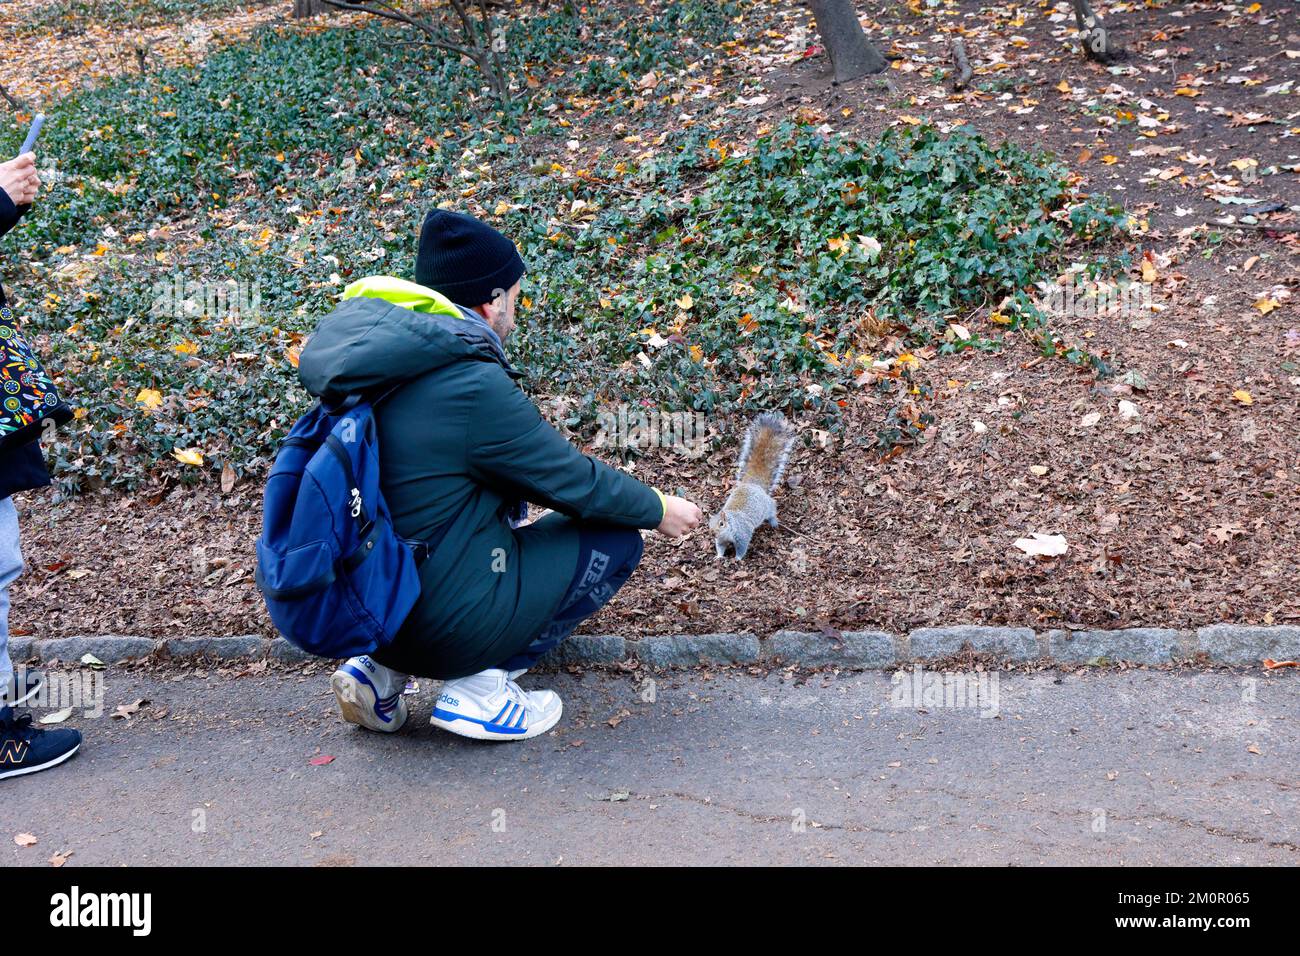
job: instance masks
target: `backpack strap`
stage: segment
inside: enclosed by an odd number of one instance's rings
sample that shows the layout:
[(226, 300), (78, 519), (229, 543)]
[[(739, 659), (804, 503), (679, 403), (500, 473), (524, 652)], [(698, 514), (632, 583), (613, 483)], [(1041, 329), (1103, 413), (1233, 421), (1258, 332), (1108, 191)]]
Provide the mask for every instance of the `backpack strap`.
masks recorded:
[(332, 416), (345, 414), (364, 401), (368, 401), (373, 408), (388, 398), (395, 392), (407, 383), (403, 381), (389, 387), (370, 399), (365, 392), (350, 393), (337, 402), (327, 402), (323, 397), (318, 399), (319, 404), (326, 413)]
[[(333, 416), (345, 414), (364, 401), (368, 401), (373, 409), (407, 383), (399, 381), (369, 400), (363, 392), (351, 393), (335, 404), (328, 403), (322, 398), (318, 400), (320, 407), (329, 415)], [(437, 547), (460, 515), (459, 510), (452, 518), (437, 528), (432, 536), (428, 539), (400, 538), (412, 550), (417, 566), (423, 563)], [(337, 459), (344, 471), (349, 487), (356, 487), (356, 481), (346, 451), (334, 436), (330, 435), (326, 440), (325, 445)], [(374, 522), (365, 514), (364, 509), (352, 517), (357, 522), (359, 536), (364, 542), (373, 531)]]
[(420, 539), (402, 538), (403, 542), (413, 550), (417, 566), (423, 563), (438, 547), (460, 517), (468, 503), (468, 498), (465, 503), (449, 518), (435, 529), (432, 535), (426, 539)]
[(323, 397), (318, 400), (320, 406), (328, 415), (335, 416), (344, 414), (350, 411), (363, 401), (364, 397), (363, 393), (351, 393), (336, 403), (327, 402)]

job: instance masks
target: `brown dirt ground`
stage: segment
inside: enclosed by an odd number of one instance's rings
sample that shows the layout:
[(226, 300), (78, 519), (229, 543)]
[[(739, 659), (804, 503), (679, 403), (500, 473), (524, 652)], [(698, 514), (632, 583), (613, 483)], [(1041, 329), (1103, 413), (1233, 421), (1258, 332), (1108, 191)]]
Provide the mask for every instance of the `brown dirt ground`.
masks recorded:
[[(1300, 200), (1300, 135), (1295, 93), (1268, 93), (1288, 80), (1300, 87), (1300, 35), (1286, 0), (1272, 0), (1256, 13), (1212, 3), (1172, 3), (1111, 13), (1109, 21), (1129, 48), (1131, 75), (1112, 75), (1069, 50), (1041, 8), (1020, 8), (1028, 22), (1008, 22), (1016, 10), (956, 3), (957, 16), (919, 18), (898, 4), (862, 4), (894, 46), (896, 92), (880, 91), (872, 81), (832, 89), (821, 58), (796, 59), (787, 40), (742, 50), (746, 75), (762, 78), (770, 101), (727, 116), (737, 135), (801, 111), (868, 136), (903, 115), (973, 125), (987, 134), (1048, 146), (1068, 162), (1088, 188), (1113, 194), (1151, 226), (1132, 250), (1153, 255), (1155, 313), (1068, 320), (1061, 328), (1120, 373), (1104, 380), (1013, 339), (1005, 350), (925, 361), (917, 376), (935, 389), (928, 441), (886, 461), (870, 447), (885, 407), (867, 392), (850, 395), (846, 431), (826, 448), (808, 427), (779, 500), (783, 529), (760, 532), (745, 563), (718, 562), (704, 530), (679, 543), (650, 536), (642, 573), (586, 630), (646, 633), (830, 628), (898, 628), (964, 622), (1056, 627), (1192, 626), (1221, 621), (1274, 624), (1300, 621), (1296, 589), (1300, 534), (1300, 316), (1298, 234), (1227, 228), (1217, 242), (1192, 226), (1243, 214), (1243, 206), (1214, 202), (1212, 190), (1296, 205)], [(110, 632), (155, 635), (272, 633), (252, 582), (253, 542), (259, 530), (259, 488), (239, 485), (228, 495), (207, 488), (131, 498), (90, 496), (54, 505), (48, 492), (20, 499), (30, 572), (15, 589), (14, 631), (45, 636)], [(723, 452), (694, 461), (648, 455), (636, 473), (668, 489), (683, 488), (710, 512), (722, 502), (735, 459), (731, 441)], [(996, 92), (952, 95), (936, 73), (948, 63), (946, 28), (963, 27), (977, 81), (1000, 83)], [(1063, 534), (1070, 550), (1058, 560), (1031, 559), (1012, 544), (1032, 531)], [(1279, 173), (1243, 183), (1228, 163), (1245, 157)], [(768, 26), (781, 35), (804, 14), (774, 6)], [(1295, 213), (1283, 210), (1266, 221), (1295, 228)], [(1156, 118), (1157, 126), (1139, 128), (1124, 112)], [(1119, 401), (1133, 401), (1140, 418), (1121, 418)], [(1128, 370), (1146, 378), (1144, 390), (1122, 383)], [(1271, 296), (1279, 305), (1266, 312), (1253, 304)], [(732, 437), (741, 423), (716, 422)]]

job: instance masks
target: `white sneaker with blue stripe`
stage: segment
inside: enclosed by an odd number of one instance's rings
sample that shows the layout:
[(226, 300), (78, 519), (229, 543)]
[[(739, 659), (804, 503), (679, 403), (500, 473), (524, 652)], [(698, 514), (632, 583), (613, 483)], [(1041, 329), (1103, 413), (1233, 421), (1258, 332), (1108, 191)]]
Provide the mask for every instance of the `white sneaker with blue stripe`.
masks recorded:
[(400, 729), (406, 721), (409, 713), (403, 693), (407, 680), (406, 676), (377, 663), (366, 655), (349, 659), (333, 673), (330, 683), (344, 721), (375, 731), (391, 733)]
[(562, 702), (554, 692), (548, 690), (524, 692), (504, 670), (490, 669), (468, 677), (446, 681), (436, 701), (431, 721), (433, 725), (462, 736), (486, 740), (524, 740), (546, 733), (559, 721), (563, 711)]

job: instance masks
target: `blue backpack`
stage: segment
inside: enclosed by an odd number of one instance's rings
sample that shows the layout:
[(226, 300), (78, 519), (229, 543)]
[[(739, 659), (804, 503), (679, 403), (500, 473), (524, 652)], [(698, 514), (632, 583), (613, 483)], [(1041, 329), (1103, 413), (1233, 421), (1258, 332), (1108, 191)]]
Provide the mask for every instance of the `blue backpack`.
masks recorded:
[(256, 581), (276, 628), (290, 642), (309, 653), (330, 659), (373, 653), (391, 643), (422, 590), (416, 566), (437, 544), (405, 540), (397, 535), (380, 488), (380, 462), (373, 408), (386, 394), (373, 402), (354, 394), (333, 409), (319, 402), (295, 424), (282, 443), (266, 485), (262, 536), (257, 543)]

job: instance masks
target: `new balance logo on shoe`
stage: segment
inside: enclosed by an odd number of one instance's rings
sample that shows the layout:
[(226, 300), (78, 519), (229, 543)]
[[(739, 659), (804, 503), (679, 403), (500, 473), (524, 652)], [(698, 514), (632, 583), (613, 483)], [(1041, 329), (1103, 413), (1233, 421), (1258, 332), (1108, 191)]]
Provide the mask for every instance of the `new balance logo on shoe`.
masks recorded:
[(21, 764), (25, 761), (30, 745), (26, 740), (8, 740), (0, 741), (0, 766), (9, 766)]

